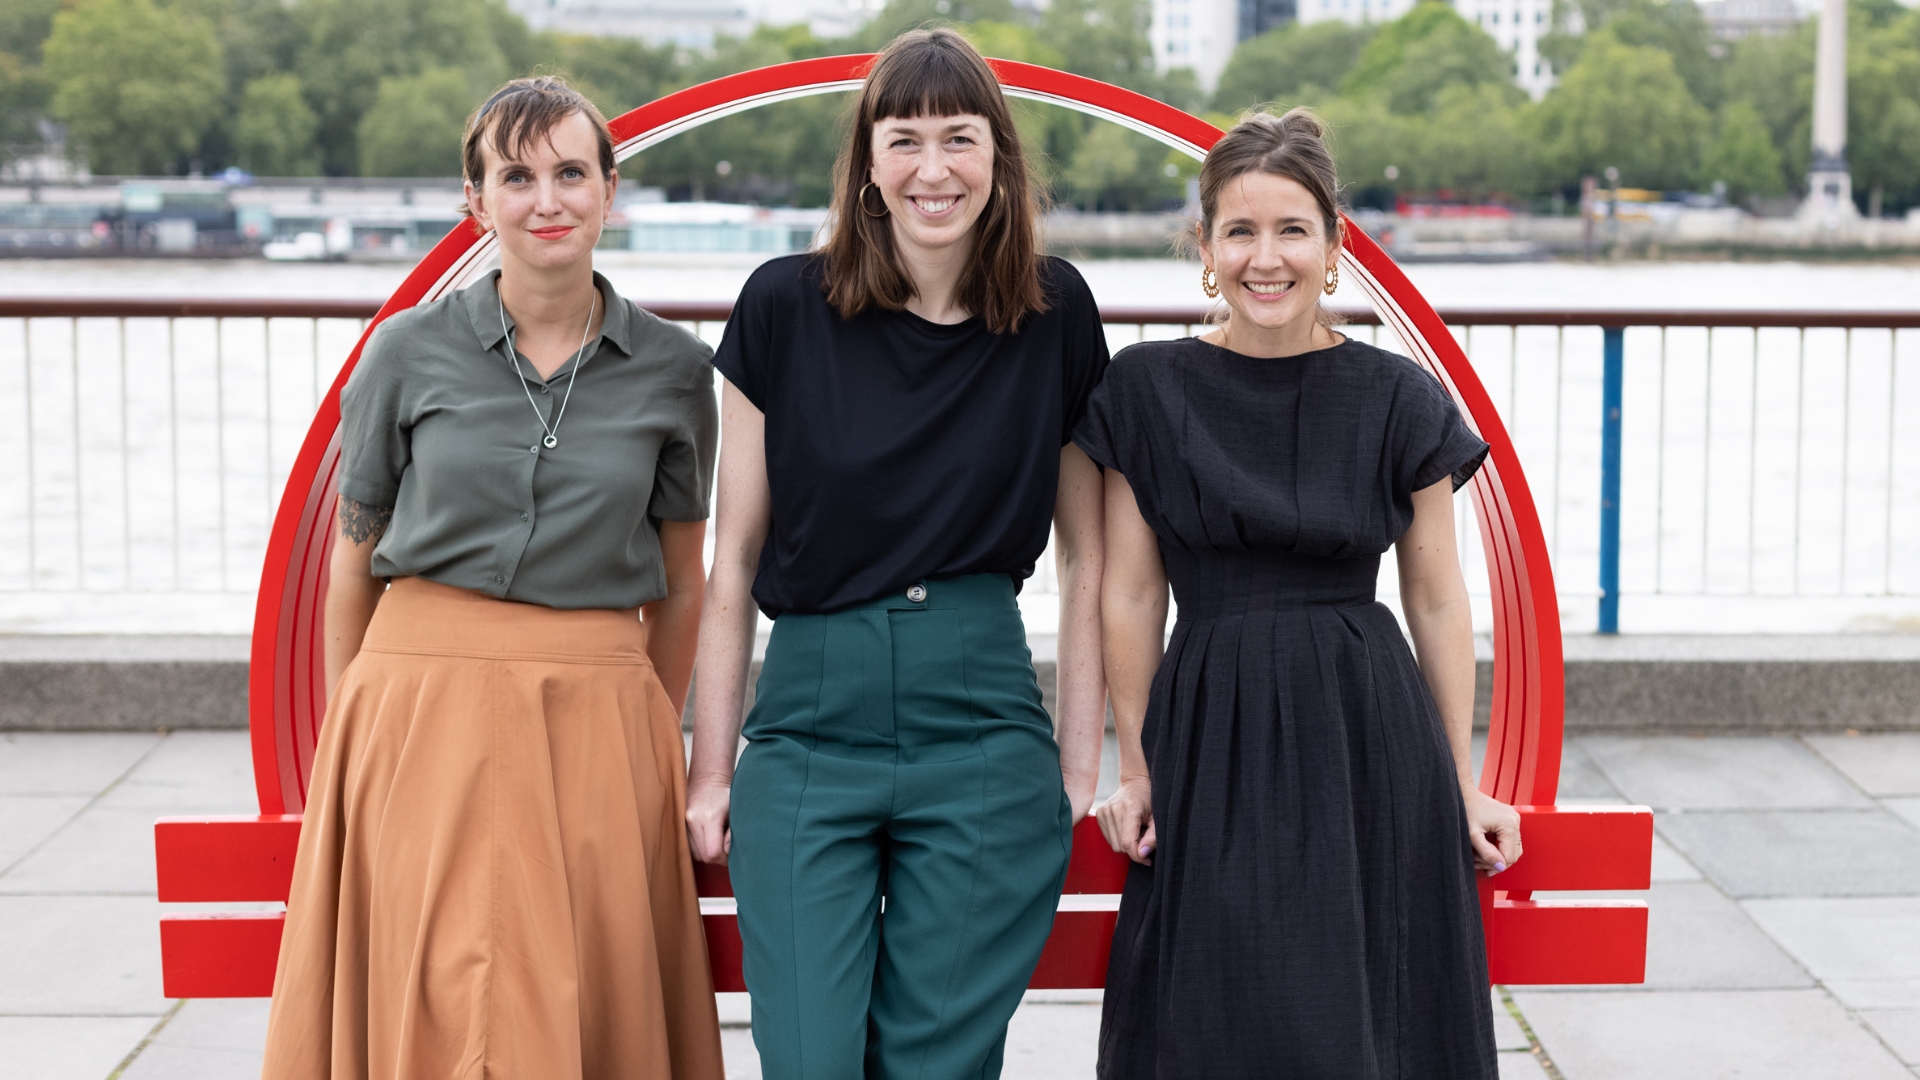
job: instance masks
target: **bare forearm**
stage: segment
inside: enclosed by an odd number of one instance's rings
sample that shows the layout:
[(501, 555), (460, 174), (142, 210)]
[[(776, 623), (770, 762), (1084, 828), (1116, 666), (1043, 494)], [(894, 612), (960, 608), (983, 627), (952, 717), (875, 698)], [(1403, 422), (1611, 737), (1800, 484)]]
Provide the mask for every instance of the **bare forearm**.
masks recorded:
[(676, 715), (683, 713), (697, 650), (704, 582), (697, 580), (674, 588), (666, 598), (644, 606), (641, 619), (647, 631), (647, 651), (649, 659), (673, 705)]
[(1406, 615), (1419, 666), (1442, 719), (1456, 763), (1458, 778), (1464, 788), (1472, 785), (1471, 747), (1475, 677), (1470, 604), (1464, 593), (1432, 605), (1409, 605)]
[(757, 612), (750, 593), (752, 572), (743, 567), (717, 563), (707, 588), (707, 609), (701, 621), (699, 636), (700, 691), (696, 699), (690, 777), (731, 783), (737, 752), (747, 678), (752, 652)]
[(385, 588), (385, 582), (363, 571), (342, 573), (337, 560), (330, 570), (328, 591), (325, 603), (325, 673), (327, 693), (330, 699), (342, 674), (359, 652), (376, 606)]
[(1141, 731), (1154, 677), (1164, 652), (1164, 630), (1168, 607), (1163, 589), (1158, 599), (1109, 592), (1103, 602), (1105, 662), (1119, 752), (1120, 780), (1147, 777), (1147, 768), (1141, 743)]
[(1089, 802), (1098, 784), (1101, 743), (1104, 731), (1107, 695), (1101, 646), (1100, 567), (1094, 560), (1085, 557), (1071, 558), (1062, 554), (1059, 567), (1062, 601), (1057, 653), (1056, 738), (1060, 748), (1063, 778), (1070, 793), (1077, 796), (1077, 802)]

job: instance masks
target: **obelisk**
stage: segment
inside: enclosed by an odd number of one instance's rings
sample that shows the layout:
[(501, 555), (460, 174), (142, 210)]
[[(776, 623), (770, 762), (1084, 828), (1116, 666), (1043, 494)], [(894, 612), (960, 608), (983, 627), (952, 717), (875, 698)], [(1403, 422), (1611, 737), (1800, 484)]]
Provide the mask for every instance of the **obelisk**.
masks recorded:
[(1851, 181), (1846, 156), (1847, 122), (1847, 11), (1846, 0), (1824, 0), (1818, 29), (1812, 124), (1812, 157), (1803, 216), (1834, 224), (1859, 216), (1852, 200)]

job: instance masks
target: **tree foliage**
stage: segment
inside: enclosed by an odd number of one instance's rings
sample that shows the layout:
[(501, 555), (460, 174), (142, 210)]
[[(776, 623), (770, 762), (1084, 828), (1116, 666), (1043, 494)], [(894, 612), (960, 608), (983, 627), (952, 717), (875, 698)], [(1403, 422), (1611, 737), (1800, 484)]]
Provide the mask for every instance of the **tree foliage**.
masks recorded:
[(1712, 141), (1707, 147), (1698, 178), (1704, 185), (1725, 184), (1728, 195), (1737, 203), (1753, 195), (1774, 196), (1784, 193), (1787, 188), (1781, 157), (1757, 109), (1745, 100), (1732, 100), (1720, 111)]
[(458, 69), (442, 67), (407, 76), (391, 77), (380, 80), (372, 107), (364, 115), (356, 132), (361, 174), (375, 176), (456, 176), (461, 174), (461, 145), (467, 116), (478, 105), (486, 89), (476, 91), (467, 75)]
[(1223, 72), (1213, 98), (1214, 108), (1231, 115), (1259, 104), (1296, 100), (1337, 88), (1357, 63), (1361, 51), (1378, 31), (1375, 24), (1352, 25), (1336, 19), (1309, 24), (1294, 23), (1269, 31), (1239, 45)]
[(84, 149), (94, 171), (108, 173), (168, 172), (196, 148), (203, 132), (218, 119), (222, 93), (219, 42), (206, 22), (146, 0), (86, 0), (54, 17), (43, 50), (46, 77), (55, 88), (50, 107)]
[(315, 137), (319, 120), (308, 104), (297, 76), (282, 73), (264, 76), (249, 83), (243, 93), (233, 133), (238, 165), (253, 174), (273, 176), (314, 176), (320, 169)]
[(1710, 122), (1708, 111), (1695, 100), (1678, 74), (1672, 56), (1658, 48), (1624, 44), (1606, 29), (1590, 34), (1577, 62), (1542, 104), (1535, 119), (1544, 162), (1563, 176), (1595, 175), (1610, 167), (1618, 168), (1625, 186), (1673, 190), (1687, 187), (1694, 181)]

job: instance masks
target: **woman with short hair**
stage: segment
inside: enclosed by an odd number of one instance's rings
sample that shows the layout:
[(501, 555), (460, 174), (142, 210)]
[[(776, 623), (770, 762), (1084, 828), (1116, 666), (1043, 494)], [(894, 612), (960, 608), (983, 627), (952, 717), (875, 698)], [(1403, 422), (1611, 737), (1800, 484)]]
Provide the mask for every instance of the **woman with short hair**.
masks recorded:
[(469, 119), (463, 152), (469, 212), (499, 239), (501, 270), (467, 289), (389, 317), (373, 336), (342, 394), (340, 491), (326, 611), (328, 710), (315, 755), (276, 978), (264, 1071), (266, 1079), (499, 1077), (717, 1079), (723, 1075), (715, 1005), (685, 834), (680, 709), (688, 687), (703, 591), (702, 552), (717, 425), (706, 346), (621, 297), (591, 264), (618, 183), (610, 133), (595, 106), (554, 77), (511, 81)]
[[(717, 543), (702, 641), (687, 824), (697, 859), (728, 862), (738, 906), (755, 1041), (768, 1080), (906, 1077), (955, 1080), (998, 1076), (1006, 1027), (1049, 934), (1065, 871), (1072, 825), (1093, 800), (1105, 706), (1097, 640), (1101, 497), (1097, 470), (1069, 438), (1108, 356), (1091, 292), (1068, 263), (1039, 255), (1026, 161), (1001, 89), (987, 63), (952, 30), (912, 31), (891, 43), (867, 75), (837, 168), (832, 232), (822, 252), (768, 261), (744, 286), (714, 362), (725, 378)], [(1047, 544), (1049, 524), (1057, 525), (1061, 602), (1058, 726), (1044, 712), (1015, 595)], [(735, 757), (757, 605), (775, 620), (736, 772)]]
[[(1074, 438), (1106, 471), (1105, 658), (1120, 748), (1120, 786), (1098, 814), (1109, 843), (1132, 858), (1113, 941), (1098, 1058), (1102, 1079), (1495, 1080), (1496, 1068), (1475, 870), (1497, 873), (1521, 855), (1518, 815), (1474, 786), (1470, 755), (1475, 669), (1469, 604), (1454, 545), (1453, 496), (1488, 453), (1435, 378), (1409, 360), (1337, 334), (1318, 298), (1336, 288), (1342, 235), (1334, 163), (1315, 115), (1250, 114), (1211, 148), (1200, 175), (1202, 288), (1229, 308), (1225, 324), (1200, 337), (1133, 345), (1117, 355)], [(1380, 558), (1394, 548), (1403, 609), (1419, 661), (1388, 608), (1373, 599)], [(1180, 616), (1165, 638), (1169, 582)]]

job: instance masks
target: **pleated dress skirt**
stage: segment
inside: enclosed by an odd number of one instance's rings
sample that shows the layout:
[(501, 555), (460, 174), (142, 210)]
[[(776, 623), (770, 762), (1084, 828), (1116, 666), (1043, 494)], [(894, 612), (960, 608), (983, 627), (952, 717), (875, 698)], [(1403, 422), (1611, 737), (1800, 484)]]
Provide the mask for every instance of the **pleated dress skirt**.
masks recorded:
[(480, 1080), (484, 1078), (718, 1080), (723, 1076), (718, 1023), (684, 826), (684, 762), (680, 722), (645, 653), (645, 633), (633, 611), (556, 609), (504, 601), (418, 579), (400, 579), (381, 598), (361, 651), (340, 680), (319, 736), (279, 958), (263, 1076), (268, 1080)]

